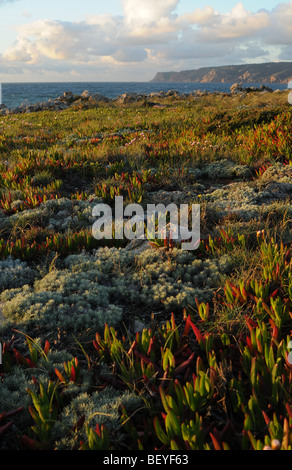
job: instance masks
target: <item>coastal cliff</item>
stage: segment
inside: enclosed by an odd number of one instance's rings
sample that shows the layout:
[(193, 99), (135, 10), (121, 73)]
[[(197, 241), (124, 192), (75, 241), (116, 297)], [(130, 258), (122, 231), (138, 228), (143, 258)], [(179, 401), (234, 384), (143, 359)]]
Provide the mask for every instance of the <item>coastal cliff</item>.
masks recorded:
[(193, 70), (189, 70), (177, 72), (158, 72), (151, 82), (180, 82), (219, 83), (232, 83), (240, 81), (246, 83), (288, 83), (292, 78), (292, 62), (282, 62), (272, 63), (254, 64), (234, 65), (214, 67), (206, 67)]

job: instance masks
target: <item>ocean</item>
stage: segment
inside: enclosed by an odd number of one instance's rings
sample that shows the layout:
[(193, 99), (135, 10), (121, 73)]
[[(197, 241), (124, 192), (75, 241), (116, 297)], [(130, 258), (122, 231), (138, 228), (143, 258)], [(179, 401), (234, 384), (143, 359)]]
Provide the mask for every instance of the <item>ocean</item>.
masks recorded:
[[(56, 98), (62, 95), (67, 90), (79, 95), (86, 89), (91, 93), (99, 93), (109, 98), (114, 98), (124, 93), (135, 93), (148, 94), (161, 91), (176, 90), (181, 93), (191, 93), (196, 90), (212, 92), (230, 92), (231, 83), (198, 83), (150, 82), (54, 82), (37, 82), (33, 83), (2, 83), (2, 103), (9, 108), (13, 108), (25, 104), (33, 104)], [(270, 88), (283, 90), (288, 88), (286, 84), (267, 84)], [(261, 86), (258, 84), (243, 84), (243, 86)]]

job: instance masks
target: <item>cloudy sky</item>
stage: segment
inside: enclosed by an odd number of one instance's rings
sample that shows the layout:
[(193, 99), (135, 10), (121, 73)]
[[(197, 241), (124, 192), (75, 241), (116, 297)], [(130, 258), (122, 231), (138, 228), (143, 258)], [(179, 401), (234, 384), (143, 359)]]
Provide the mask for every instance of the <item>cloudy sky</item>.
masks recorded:
[(179, 71), (209, 66), (291, 60), (292, 38), (292, 1), (262, 0), (243, 0), (241, 2), (226, 0), (30, 0), (0, 0), (0, 82), (39, 81), (150, 81), (158, 71)]

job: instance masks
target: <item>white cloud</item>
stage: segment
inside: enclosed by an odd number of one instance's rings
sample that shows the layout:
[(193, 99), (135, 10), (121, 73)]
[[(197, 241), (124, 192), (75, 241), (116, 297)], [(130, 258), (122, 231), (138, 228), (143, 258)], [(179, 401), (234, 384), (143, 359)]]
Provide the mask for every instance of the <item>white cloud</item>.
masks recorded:
[(173, 12), (180, 0), (165, 0), (161, 1), (157, 0), (125, 0), (123, 6), (125, 18), (126, 23), (147, 24), (155, 22), (160, 21), (161, 18), (168, 18), (173, 16)]
[(184, 14), (185, 15), (181, 15), (180, 20), (181, 22), (185, 22), (185, 24), (210, 25), (214, 22), (216, 13), (213, 7), (211, 6), (207, 6), (203, 9), (196, 8), (193, 12)]
[[(269, 28), (265, 32), (264, 40), (265, 40), (267, 44), (292, 45), (292, 1), (286, 3), (280, 3), (272, 12), (270, 16), (270, 23)], [(291, 59), (291, 53), (290, 55), (290, 61)]]
[(224, 13), (216, 12), (213, 7), (207, 7), (203, 10), (197, 9), (192, 13), (183, 16), (182, 19), (190, 25), (196, 25), (197, 27), (198, 38), (203, 41), (231, 40), (235, 38), (239, 38), (243, 39), (259, 32), (264, 28), (268, 27), (270, 23), (270, 13), (263, 11), (252, 13), (246, 10), (241, 2), (234, 6), (230, 12)]
[[(123, 0), (123, 16), (99, 15), (87, 16), (81, 21), (40, 20), (21, 25), (17, 29), (18, 36), (15, 42), (0, 58), (0, 70), (25, 67), (38, 73), (42, 73), (46, 70), (78, 75), (85, 78), (85, 70), (92, 78), (99, 74), (103, 74), (104, 79), (120, 80), (124, 77), (149, 80), (157, 70), (178, 70), (202, 66), (255, 61), (267, 61), (271, 58), (289, 58), (289, 46), (292, 42), (292, 1), (281, 3), (272, 10), (248, 11), (242, 2), (237, 3), (229, 12), (223, 13), (210, 6), (201, 9), (197, 8), (191, 12), (179, 16), (175, 11), (180, 0)], [(278, 55), (272, 57), (269, 50)]]

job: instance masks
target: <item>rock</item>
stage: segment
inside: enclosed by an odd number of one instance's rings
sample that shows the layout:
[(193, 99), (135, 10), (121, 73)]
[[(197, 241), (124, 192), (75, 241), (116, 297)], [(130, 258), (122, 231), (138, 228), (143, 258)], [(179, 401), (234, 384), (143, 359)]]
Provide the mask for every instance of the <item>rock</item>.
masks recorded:
[(235, 83), (230, 87), (230, 91), (232, 94), (237, 92), (241, 92), (243, 91), (242, 84), (243, 83)]
[(26, 108), (25, 112), (28, 113), (34, 112), (36, 111), (36, 107), (33, 105), (28, 105)]
[(100, 102), (98, 101), (110, 102), (110, 99), (101, 94), (97, 93), (93, 93), (95, 94), (90, 95), (88, 99), (89, 102)]
[(272, 88), (268, 87), (265, 85), (261, 85), (260, 90), (262, 91), (273, 92), (273, 89)]
[(79, 97), (78, 95), (74, 95), (73, 92), (69, 91), (66, 91), (59, 99), (61, 102), (62, 100), (71, 103), (77, 100)]
[(136, 93), (125, 93), (123, 94), (118, 96), (117, 98), (117, 102), (120, 104), (136, 103), (137, 102), (142, 100), (145, 101), (146, 97), (145, 95), (141, 95)]
[(84, 90), (82, 94), (79, 96), (83, 99), (89, 99), (90, 95), (91, 96), (89, 91), (88, 90)]
[(205, 96), (209, 93), (208, 92), (200, 90), (194, 90), (194, 92), (196, 97), (201, 96)]
[(164, 98), (166, 96), (166, 92), (162, 91), (158, 92), (153, 92), (149, 94), (150, 98)]
[(272, 92), (275, 91), (271, 88), (264, 85), (262, 85), (258, 88), (253, 86), (249, 87), (242, 87), (242, 83), (236, 83), (231, 86), (230, 91), (232, 94), (240, 92), (244, 92), (248, 93), (253, 92)]
[(182, 95), (176, 90), (170, 90), (166, 92), (166, 97), (179, 97)]
[(76, 104), (86, 101), (89, 103), (94, 103), (102, 101), (105, 102), (109, 102), (110, 100), (110, 99), (99, 93), (95, 93), (91, 94), (88, 90), (84, 90)]
[(249, 87), (245, 88), (245, 91), (248, 92), (272, 92), (274, 91), (270, 88), (264, 85), (261, 85), (259, 88), (255, 87)]
[(16, 107), (9, 111), (9, 114), (18, 114), (22, 112), (22, 108), (19, 106), (20, 107)]

